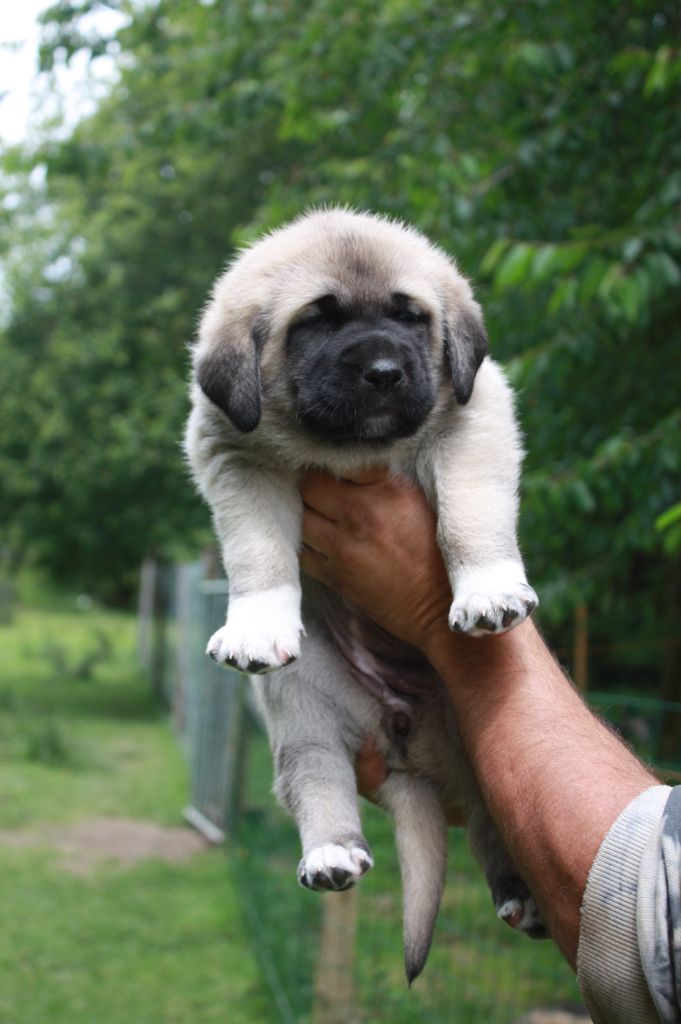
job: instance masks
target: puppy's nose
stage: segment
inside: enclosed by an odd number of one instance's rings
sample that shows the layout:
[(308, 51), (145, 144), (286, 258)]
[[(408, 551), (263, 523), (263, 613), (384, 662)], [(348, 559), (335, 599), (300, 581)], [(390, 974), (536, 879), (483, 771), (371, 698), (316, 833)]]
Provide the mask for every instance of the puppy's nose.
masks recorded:
[(403, 368), (393, 359), (383, 357), (376, 360), (362, 371), (362, 378), (381, 394), (386, 394), (394, 390), (404, 378)]

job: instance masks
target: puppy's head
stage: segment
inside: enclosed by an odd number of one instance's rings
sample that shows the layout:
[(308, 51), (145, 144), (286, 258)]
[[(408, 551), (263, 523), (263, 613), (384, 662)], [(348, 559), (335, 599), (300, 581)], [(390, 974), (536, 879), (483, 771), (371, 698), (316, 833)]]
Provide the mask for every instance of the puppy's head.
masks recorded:
[(414, 230), (376, 216), (337, 210), (313, 212), (268, 236), (241, 255), (217, 283), (205, 313), (195, 354), (195, 375), (202, 390), (244, 433), (257, 428), (264, 403), (288, 410), (305, 429), (334, 443), (365, 441), (383, 443), (413, 434), (426, 419), (446, 381), (460, 405), (469, 401), (479, 366), (488, 348), (481, 313), (468, 284), (445, 255)]

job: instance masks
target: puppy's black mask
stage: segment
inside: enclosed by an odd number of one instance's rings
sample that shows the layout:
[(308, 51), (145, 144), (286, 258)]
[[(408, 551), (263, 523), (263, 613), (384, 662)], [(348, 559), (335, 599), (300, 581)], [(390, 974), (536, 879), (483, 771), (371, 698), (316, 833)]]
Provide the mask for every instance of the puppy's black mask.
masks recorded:
[(312, 433), (337, 443), (363, 441), (383, 443), (412, 435), (425, 420), (435, 401), (435, 384), (431, 365), (429, 315), (406, 296), (396, 292), (386, 306), (345, 307), (332, 295), (322, 296), (290, 327), (287, 338), (287, 364), (289, 381), (298, 418)]

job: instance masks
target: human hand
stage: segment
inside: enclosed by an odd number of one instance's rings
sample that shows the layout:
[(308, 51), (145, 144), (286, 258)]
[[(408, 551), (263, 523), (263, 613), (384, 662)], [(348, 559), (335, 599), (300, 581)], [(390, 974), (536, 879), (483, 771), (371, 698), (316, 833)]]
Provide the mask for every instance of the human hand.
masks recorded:
[[(356, 759), (355, 768), (358, 793), (371, 802), (375, 802), (377, 791), (386, 780), (388, 776), (388, 770), (384, 760), (375, 742), (372, 737), (366, 737)], [(462, 807), (458, 805), (445, 808), (445, 812), (448, 825), (452, 827), (463, 826), (467, 824), (467, 817)]]
[(322, 471), (310, 471), (300, 488), (304, 504), (302, 567), (304, 571), (339, 592), (392, 634), (426, 652), (434, 636), (448, 631), (447, 616), (451, 598), (451, 590), (436, 539), (435, 517), (421, 491), (403, 478), (391, 478), (385, 468), (354, 474), (350, 480), (339, 480)]
[(376, 797), (376, 792), (385, 781), (388, 775), (387, 766), (372, 737), (366, 737), (356, 759), (355, 768), (358, 793), (369, 801), (374, 802)]

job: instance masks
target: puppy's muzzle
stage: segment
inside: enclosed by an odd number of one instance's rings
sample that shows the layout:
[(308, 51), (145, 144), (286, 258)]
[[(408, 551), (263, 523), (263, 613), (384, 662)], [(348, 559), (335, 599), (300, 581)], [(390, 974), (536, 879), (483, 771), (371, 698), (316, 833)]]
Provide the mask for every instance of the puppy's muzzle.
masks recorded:
[(406, 325), (391, 322), (386, 326), (349, 323), (331, 337), (304, 344), (294, 335), (294, 377), (298, 417), (309, 429), (335, 443), (358, 441), (385, 442), (412, 435), (421, 425), (434, 403), (434, 388), (428, 366), (428, 347)]
[(339, 361), (346, 369), (357, 373), (360, 379), (381, 395), (395, 391), (402, 383), (408, 383), (410, 363), (409, 354), (409, 346), (381, 330), (374, 330), (363, 334), (346, 343), (343, 347)]
[(405, 377), (404, 369), (395, 358), (384, 357), (376, 359), (361, 371), (363, 380), (381, 395), (386, 395), (391, 393), (401, 384)]

